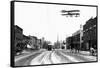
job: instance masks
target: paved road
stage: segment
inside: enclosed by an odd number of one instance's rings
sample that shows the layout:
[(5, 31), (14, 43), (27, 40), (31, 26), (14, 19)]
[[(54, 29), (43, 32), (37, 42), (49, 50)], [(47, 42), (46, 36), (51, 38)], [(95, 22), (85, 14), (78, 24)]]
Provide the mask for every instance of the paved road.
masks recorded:
[(86, 54), (86, 55), (79, 53), (72, 53), (65, 50), (57, 50), (49, 51), (45, 50), (41, 51), (43, 50), (35, 52), (29, 54), (25, 56), (20, 57), (15, 59), (15, 65), (18, 66), (34, 65), (49, 64), (65, 63), (80, 62), (95, 61), (97, 60), (96, 57), (92, 56)]

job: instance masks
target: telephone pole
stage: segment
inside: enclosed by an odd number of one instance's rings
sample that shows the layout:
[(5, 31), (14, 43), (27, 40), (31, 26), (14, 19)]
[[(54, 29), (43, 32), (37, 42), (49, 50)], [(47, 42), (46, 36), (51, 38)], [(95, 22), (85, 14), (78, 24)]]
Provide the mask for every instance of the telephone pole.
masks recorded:
[(81, 49), (82, 44), (83, 40), (82, 42), (83, 32), (83, 27), (81, 23), (80, 28), (80, 51)]

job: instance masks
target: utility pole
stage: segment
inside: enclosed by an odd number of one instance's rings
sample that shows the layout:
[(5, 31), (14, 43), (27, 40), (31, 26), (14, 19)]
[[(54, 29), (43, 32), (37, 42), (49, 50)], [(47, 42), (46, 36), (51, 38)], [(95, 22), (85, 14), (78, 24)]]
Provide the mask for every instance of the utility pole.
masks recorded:
[(81, 23), (80, 28), (80, 51), (81, 49), (82, 44), (83, 40), (82, 42), (83, 32), (83, 27)]
[(57, 47), (60, 48), (59, 37), (59, 35), (57, 35)]

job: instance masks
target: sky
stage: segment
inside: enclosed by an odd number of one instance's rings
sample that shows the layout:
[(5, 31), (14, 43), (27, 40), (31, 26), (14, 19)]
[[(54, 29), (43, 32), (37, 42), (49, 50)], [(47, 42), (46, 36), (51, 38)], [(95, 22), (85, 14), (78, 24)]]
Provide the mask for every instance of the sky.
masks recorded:
[[(92, 17), (96, 17), (96, 7), (91, 7), (81, 6), (65, 5), (61, 5), (47, 4), (31, 3), (22, 3), (16, 2), (15, 5), (15, 25), (17, 25), (23, 29), (23, 34), (28, 35), (26, 36), (30, 35), (35, 36), (40, 39), (40, 38), (44, 37), (45, 39), (46, 40), (51, 41), (53, 44), (56, 40), (57, 42), (57, 35), (59, 38), (59, 40), (65, 40), (65, 38), (71, 36), (72, 34), (80, 29), (80, 24), (84, 25), (88, 19), (89, 20)], [(80, 10), (80, 16), (78, 17), (70, 17), (62, 16), (61, 10)]]

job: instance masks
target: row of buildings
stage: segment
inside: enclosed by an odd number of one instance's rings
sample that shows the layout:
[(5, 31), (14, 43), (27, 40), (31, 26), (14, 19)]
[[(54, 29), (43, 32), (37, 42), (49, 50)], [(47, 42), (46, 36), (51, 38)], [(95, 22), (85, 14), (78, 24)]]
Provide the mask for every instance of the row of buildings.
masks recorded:
[(81, 25), (79, 30), (72, 34), (72, 36), (66, 38), (66, 47), (67, 49), (70, 48), (70, 47), (72, 43), (77, 45), (72, 46), (75, 47), (76, 47), (82, 50), (89, 50), (90, 48), (91, 47), (97, 49), (97, 17), (94, 18), (90, 18), (87, 22), (86, 20), (86, 24), (82, 25), (84, 26)]
[[(29, 36), (31, 35), (27, 36), (23, 34), (23, 29), (17, 25), (14, 26), (14, 32), (15, 30), (14, 35), (15, 35), (14, 40), (15, 38), (14, 42), (15, 40), (14, 48), (17, 49), (20, 47), (28, 48), (28, 46), (33, 49), (39, 49), (43, 47), (43, 44), (45, 40), (43, 39), (45, 38), (39, 39), (38, 38), (34, 36)], [(20, 45), (19, 47), (20, 42), (21, 43), (25, 44), (24, 45)]]

